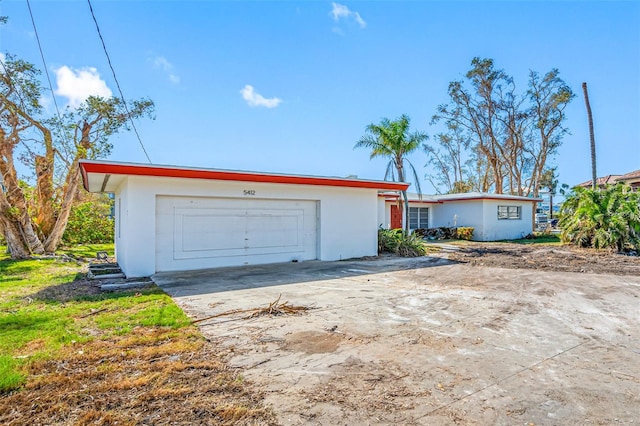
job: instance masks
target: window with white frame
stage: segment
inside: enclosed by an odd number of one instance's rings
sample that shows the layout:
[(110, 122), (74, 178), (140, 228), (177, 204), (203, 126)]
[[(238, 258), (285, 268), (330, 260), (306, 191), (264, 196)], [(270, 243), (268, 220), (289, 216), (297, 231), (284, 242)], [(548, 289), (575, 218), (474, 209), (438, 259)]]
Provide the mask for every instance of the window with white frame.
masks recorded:
[(424, 207), (409, 207), (409, 226), (410, 230), (422, 228), (428, 228), (428, 208)]
[(521, 211), (521, 206), (498, 206), (498, 220), (519, 220), (522, 218)]

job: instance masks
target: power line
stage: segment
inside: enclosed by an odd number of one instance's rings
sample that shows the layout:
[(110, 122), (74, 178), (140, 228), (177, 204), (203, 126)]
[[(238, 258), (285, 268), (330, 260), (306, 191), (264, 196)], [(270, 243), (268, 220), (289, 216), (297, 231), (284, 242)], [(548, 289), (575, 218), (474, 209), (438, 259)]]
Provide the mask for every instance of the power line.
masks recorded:
[(37, 29), (33, 15), (29, 0), (27, 0), (27, 4), (32, 24), (37, 42), (40, 54), (43, 64), (44, 68), (51, 94), (58, 117), (61, 123), (62, 120), (59, 108), (56, 99), (52, 85), (50, 77), (43, 52)]
[(103, 38), (96, 18), (92, 6), (91, 1), (87, 0), (91, 14), (97, 30), (104, 51), (115, 82), (117, 87), (124, 106), (125, 110), (142, 149), (149, 163), (152, 164), (152, 162), (146, 150), (132, 118), (122, 91), (115, 72), (114, 67), (113, 67)]

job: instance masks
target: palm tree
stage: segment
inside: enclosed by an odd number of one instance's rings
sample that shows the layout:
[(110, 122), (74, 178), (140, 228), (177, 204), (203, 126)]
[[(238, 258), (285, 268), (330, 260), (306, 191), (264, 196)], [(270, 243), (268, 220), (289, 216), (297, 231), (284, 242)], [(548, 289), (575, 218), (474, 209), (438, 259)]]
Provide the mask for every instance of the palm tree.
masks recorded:
[(590, 139), (591, 158), (592, 174), (592, 189), (596, 190), (597, 186), (596, 159), (596, 152), (594, 132), (592, 113), (589, 100), (587, 87), (587, 83), (583, 81), (582, 85), (588, 119)]
[[(418, 149), (427, 138), (426, 133), (418, 131), (409, 133), (410, 118), (404, 114), (397, 119), (392, 121), (384, 117), (379, 124), (369, 124), (366, 128), (366, 134), (356, 143), (355, 148), (366, 148), (371, 149), (370, 158), (385, 157), (389, 159), (384, 179), (401, 182), (406, 182), (405, 161), (413, 175), (417, 192), (421, 196), (421, 190), (418, 176), (414, 167), (408, 159), (407, 155)], [(402, 191), (404, 205), (399, 207), (405, 211), (405, 232), (409, 232), (409, 217), (408, 200), (406, 191)]]

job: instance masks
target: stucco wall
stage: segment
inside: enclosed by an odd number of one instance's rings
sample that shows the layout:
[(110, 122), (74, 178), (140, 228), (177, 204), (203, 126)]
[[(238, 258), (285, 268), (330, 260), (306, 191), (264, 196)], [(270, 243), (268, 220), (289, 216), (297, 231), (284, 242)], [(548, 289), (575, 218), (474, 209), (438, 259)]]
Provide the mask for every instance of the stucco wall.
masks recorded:
[(466, 200), (464, 201), (448, 201), (444, 203), (435, 205), (433, 211), (433, 227), (453, 227), (457, 226), (474, 227), (474, 232), (473, 238), (481, 241), (484, 237), (484, 212), (481, 200)]
[(126, 228), (128, 221), (128, 198), (127, 181), (124, 181), (117, 189), (115, 196), (115, 254), (117, 259), (119, 259), (119, 263), (122, 268), (127, 268), (128, 254), (127, 241), (121, 237), (127, 234), (122, 232), (123, 228)]
[[(486, 200), (483, 202), (484, 216), (484, 230), (483, 241), (490, 241), (522, 238), (532, 232), (532, 216), (533, 202), (528, 202), (501, 200)], [(498, 206), (521, 206), (521, 219), (507, 219), (499, 220), (497, 214)]]
[[(410, 207), (429, 207), (429, 227), (474, 227), (473, 239), (479, 241), (490, 241), (521, 238), (532, 232), (532, 215), (533, 203), (528, 201), (472, 199), (464, 200), (445, 201), (441, 203), (409, 203)], [(522, 210), (521, 220), (497, 220), (497, 209), (499, 205), (520, 206)], [(388, 220), (390, 213), (391, 203), (386, 202), (384, 215)], [(389, 224), (385, 222), (384, 227), (388, 228)]]
[(377, 223), (377, 228), (381, 227), (387, 229), (390, 227), (390, 209), (387, 204), (383, 197), (378, 197), (377, 206), (378, 206)]
[(116, 237), (118, 261), (128, 276), (149, 276), (155, 272), (156, 195), (211, 197), (244, 198), (245, 190), (255, 191), (251, 198), (267, 199), (318, 200), (319, 210), (318, 237), (318, 259), (323, 260), (334, 260), (373, 255), (377, 254), (377, 223), (378, 219), (377, 190), (371, 189), (300, 185), (223, 181), (137, 176), (129, 176), (117, 190), (116, 199), (122, 200), (122, 218), (118, 217), (121, 235)]

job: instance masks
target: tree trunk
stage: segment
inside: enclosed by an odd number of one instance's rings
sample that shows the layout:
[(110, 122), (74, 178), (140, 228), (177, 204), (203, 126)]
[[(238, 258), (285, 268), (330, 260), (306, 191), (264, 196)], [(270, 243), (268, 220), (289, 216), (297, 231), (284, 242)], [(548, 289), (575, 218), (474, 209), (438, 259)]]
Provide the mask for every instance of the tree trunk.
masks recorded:
[(55, 223), (50, 233), (47, 237), (44, 245), (46, 252), (54, 253), (61, 241), (68, 222), (71, 209), (76, 198), (80, 177), (79, 163), (80, 159), (84, 159), (91, 145), (90, 136), (93, 125), (85, 121), (82, 127), (82, 131), (80, 140), (77, 145), (77, 153), (69, 169), (63, 191), (62, 200)]
[(36, 201), (38, 206), (36, 221), (43, 236), (47, 236), (51, 233), (55, 222), (55, 214), (53, 204), (55, 196), (53, 185), (53, 174), (54, 168), (53, 159), (43, 156), (35, 156), (36, 186), (36, 193), (37, 197)]
[(591, 157), (592, 177), (592, 188), (593, 190), (597, 189), (597, 183), (596, 160), (595, 141), (593, 123), (592, 113), (589, 100), (587, 88), (587, 83), (583, 81), (582, 86), (584, 95), (588, 118), (590, 139)]
[(11, 220), (3, 214), (0, 214), (0, 227), (3, 231), (3, 234), (6, 241), (7, 247), (12, 259), (25, 259), (30, 257), (30, 253), (21, 236), (19, 223)]
[(405, 224), (404, 229), (408, 236), (409, 230), (409, 206), (408, 201), (407, 192), (403, 190), (402, 192), (404, 203), (403, 201), (404, 206), (405, 216)]
[(35, 231), (29, 213), (24, 193), (20, 187), (16, 172), (12, 164), (8, 164), (4, 159), (0, 157), (0, 171), (2, 175), (6, 192), (0, 195), (0, 216), (3, 216), (5, 221), (13, 222), (14, 226), (19, 226), (19, 232), (15, 234), (19, 236), (22, 242), (21, 245), (25, 245), (29, 253), (44, 254), (44, 248), (41, 241)]
[(80, 178), (80, 172), (78, 164), (78, 158), (73, 163), (67, 177), (67, 181), (65, 184), (63, 197), (56, 221), (44, 244), (45, 251), (48, 253), (53, 253), (59, 245), (66, 229), (71, 209), (75, 200)]

